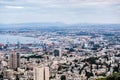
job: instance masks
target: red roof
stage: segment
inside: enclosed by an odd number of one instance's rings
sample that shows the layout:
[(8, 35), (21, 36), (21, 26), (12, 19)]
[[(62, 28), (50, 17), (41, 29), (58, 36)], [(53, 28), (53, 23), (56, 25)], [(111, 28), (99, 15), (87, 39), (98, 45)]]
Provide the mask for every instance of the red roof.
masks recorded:
[(4, 46), (4, 44), (0, 44), (0, 46)]

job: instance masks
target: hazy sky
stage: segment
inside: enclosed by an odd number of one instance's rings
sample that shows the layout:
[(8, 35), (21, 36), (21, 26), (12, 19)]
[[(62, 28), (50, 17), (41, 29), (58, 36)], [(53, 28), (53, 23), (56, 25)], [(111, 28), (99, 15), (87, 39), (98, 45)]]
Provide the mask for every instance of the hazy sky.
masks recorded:
[(38, 22), (61, 22), (70, 24), (77, 23), (120, 23), (120, 0), (0, 0), (0, 23), (21, 23)]

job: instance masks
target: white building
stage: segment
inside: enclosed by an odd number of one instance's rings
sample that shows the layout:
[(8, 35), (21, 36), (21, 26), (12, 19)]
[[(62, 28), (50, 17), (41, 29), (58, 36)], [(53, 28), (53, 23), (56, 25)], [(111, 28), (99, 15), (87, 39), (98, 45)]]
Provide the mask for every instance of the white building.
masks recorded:
[(49, 80), (50, 75), (49, 72), (49, 67), (34, 67), (33, 71), (34, 70), (33, 76), (34, 74), (34, 80)]

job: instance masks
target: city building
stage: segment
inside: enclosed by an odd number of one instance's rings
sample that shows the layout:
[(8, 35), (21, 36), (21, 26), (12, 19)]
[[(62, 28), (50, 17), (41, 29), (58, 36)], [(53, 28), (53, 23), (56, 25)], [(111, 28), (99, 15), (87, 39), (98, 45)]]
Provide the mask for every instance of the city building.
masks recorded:
[(49, 67), (34, 67), (33, 73), (34, 77), (34, 80), (49, 80), (49, 74), (50, 76), (49, 71)]
[(10, 52), (9, 61), (9, 67), (13, 69), (15, 69), (19, 67), (20, 67), (20, 54), (16, 52), (12, 52), (11, 54)]
[(60, 47), (59, 49), (55, 49), (54, 52), (54, 56), (56, 57), (57, 56), (61, 57), (62, 56), (61, 49)]

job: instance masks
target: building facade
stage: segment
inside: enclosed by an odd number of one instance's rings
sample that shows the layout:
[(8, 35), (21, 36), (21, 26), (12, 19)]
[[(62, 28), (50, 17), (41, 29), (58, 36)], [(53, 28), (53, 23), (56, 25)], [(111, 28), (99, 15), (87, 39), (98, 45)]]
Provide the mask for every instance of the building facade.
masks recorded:
[(33, 69), (34, 73), (34, 80), (49, 80), (49, 75), (50, 77), (49, 71), (49, 67), (34, 67), (34, 71)]
[(11, 54), (10, 52), (9, 61), (9, 67), (13, 69), (15, 69), (19, 67), (20, 67), (20, 54), (16, 52), (12, 52)]

